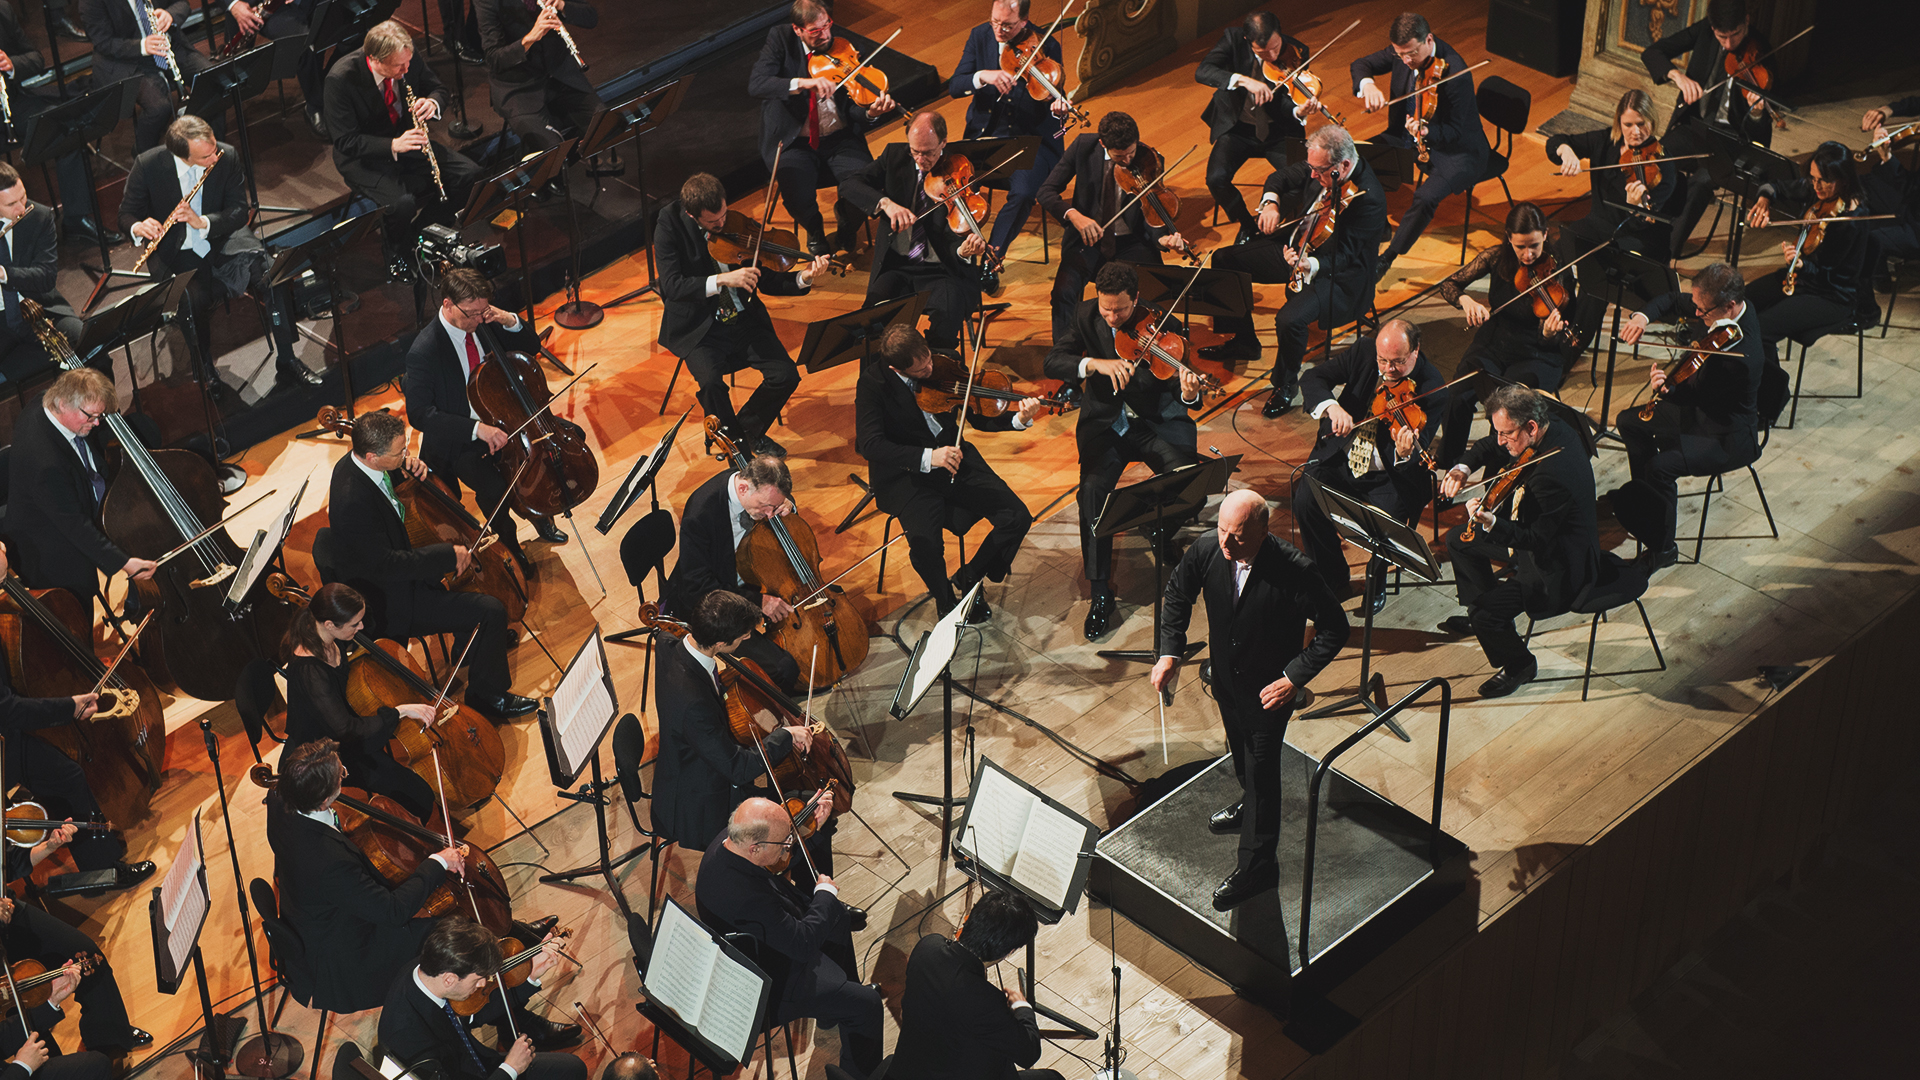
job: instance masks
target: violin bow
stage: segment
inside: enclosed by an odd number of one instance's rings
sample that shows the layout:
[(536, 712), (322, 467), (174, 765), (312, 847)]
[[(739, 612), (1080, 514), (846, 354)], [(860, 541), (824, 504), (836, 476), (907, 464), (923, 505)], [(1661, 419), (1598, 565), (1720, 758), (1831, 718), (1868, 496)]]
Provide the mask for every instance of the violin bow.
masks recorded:
[(1621, 163), (1588, 167), (1583, 171), (1590, 172), (1617, 169), (1631, 168), (1668, 162), (1690, 160), (1709, 157), (1708, 153), (1667, 156), (1628, 163)]
[[(1416, 394), (1404, 402), (1388, 407), (1395, 411), (1401, 411), (1415, 402), (1473, 378), (1475, 373), (1469, 372), (1442, 385), (1421, 393)], [(1382, 418), (1374, 416), (1370, 416), (1354, 423), (1354, 431), (1367, 424), (1379, 422)]]
[[(1309, 72), (1311, 63), (1321, 55), (1325, 53), (1329, 47), (1361, 23), (1362, 19), (1355, 19), (1346, 27), (1309, 55), (1289, 73), (1289, 82), (1293, 82), (1303, 73)], [(1335, 119), (1324, 105), (1320, 105), (1319, 110), (1330, 122)], [(1303, 85), (1301, 89), (1306, 89)]]
[[(834, 89), (836, 93), (857, 75), (862, 70), (871, 64), (875, 57), (888, 48), (891, 42), (902, 32), (903, 28), (898, 28), (884, 41), (879, 44), (869, 55), (865, 57), (840, 80), (835, 85)], [(902, 113), (907, 111), (904, 106), (900, 106)]]
[(523, 460), (500, 499), (485, 519), (482, 526), (469, 550), (476, 555), (496, 532), (494, 522), (510, 498), (518, 483), (531, 461), (531, 455), (527, 455)]
[(1561, 452), (1561, 448), (1555, 447), (1545, 452), (1523, 464), (1514, 466), (1470, 484), (1463, 485), (1455, 497), (1464, 492), (1493, 483), (1506, 476), (1538, 463)]
[[(1171, 320), (1174, 309), (1178, 307), (1197, 280), (1204, 267), (1201, 262), (1197, 261), (1188, 282), (1167, 306), (1160, 319), (1156, 324), (1153, 331), (1153, 336), (1157, 338), (1167, 324)], [(1184, 364), (1176, 365), (1185, 368)]]
[(1897, 217), (1892, 214), (1881, 214), (1877, 215), (1844, 215), (1816, 218), (1806, 218), (1782, 219), (1768, 222), (1768, 224), (1758, 228), (1791, 227), (1810, 226), (1816, 224), (1844, 222), (1856, 222), (1887, 219)]
[(784, 142), (776, 146), (776, 154), (758, 232), (755, 239), (752, 255), (748, 262), (748, 266), (757, 266), (760, 253), (766, 232), (769, 227), (778, 189), (778, 167), (784, 148)]
[(1029, 69), (1042, 54), (1044, 46), (1077, 0), (1068, 0), (1049, 27), (1036, 43), (1034, 51), (1023, 63), (1014, 76), (1016, 82), (1024, 79)]
[(244, 506), (203, 529), (154, 561), (158, 566), (170, 561), (194, 547), (198, 542), (277, 492), (277, 488), (269, 490)]
[(573, 376), (560, 390), (550, 395), (549, 400), (531, 412), (528, 418), (512, 431), (508, 433), (508, 440), (516, 438), (544, 412), (549, 411), (553, 402), (566, 393), (583, 377), (597, 366), (597, 361)]
[(1489, 312), (1489, 319), (1514, 303), (1540, 289), (1557, 277), (1564, 273), (1583, 260), (1613, 243), (1610, 237), (1574, 259), (1558, 267), (1553, 271)]
[[(980, 359), (984, 336), (986, 319), (983, 315), (976, 323), (974, 343), (957, 419), (954, 447), (963, 450), (963, 446), (971, 393)], [(957, 476), (957, 468), (952, 476)]]
[(793, 605), (798, 610), (812, 603), (853, 570), (880, 554), (892, 544), (905, 538), (903, 533), (896, 535), (851, 565), (845, 570)]
[(1197, 143), (1171, 166), (1163, 168), (1153, 181), (1143, 181), (1139, 190), (1105, 223), (1101, 227), (1103, 232), (1109, 228), (1128, 210), (1157, 186), (1166, 183), (1172, 174), (1197, 148)]
[(150, 609), (136, 627), (112, 662), (108, 664), (90, 692), (97, 695), (113, 677), (114, 672), (131, 650), (152, 618), (156, 609)]
[(1460, 71), (1443, 77), (1430, 85), (1418, 87), (1411, 92), (1389, 100), (1380, 107), (1385, 108), (1417, 96), (1422, 93), (1436, 89), (1440, 86), (1452, 80), (1467, 75), (1478, 68), (1488, 64), (1491, 60), (1483, 60)]

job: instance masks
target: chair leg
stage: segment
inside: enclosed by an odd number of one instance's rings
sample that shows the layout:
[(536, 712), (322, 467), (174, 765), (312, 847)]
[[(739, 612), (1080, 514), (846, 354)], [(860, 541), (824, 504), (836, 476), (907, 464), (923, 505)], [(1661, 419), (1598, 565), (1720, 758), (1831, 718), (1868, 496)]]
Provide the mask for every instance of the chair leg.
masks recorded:
[(1531, 639), (1535, 626), (1535, 620), (1529, 615), (1529, 620), (1528, 627), (1523, 639), (1523, 644), (1530, 644)]
[[(793, 1047), (793, 1039), (791, 1031), (791, 1022), (784, 1026), (785, 1035), (786, 1053), (789, 1066), (790, 1080), (799, 1080), (797, 1072)], [(769, 1080), (773, 1080), (769, 1069)]]
[(1647, 631), (1651, 648), (1653, 649), (1660, 671), (1667, 671), (1667, 666), (1653, 630), (1649, 616), (1640, 600), (1636, 598), (1634, 602), (1637, 609), (1643, 620), (1643, 624)]
[(309, 1080), (317, 1080), (317, 1075), (323, 1051), (328, 1015), (328, 1010), (322, 1009), (320, 1013), (319, 1023), (315, 1038), (313, 1053), (313, 1062)]
[(877, 581), (877, 592), (886, 593), (884, 582), (888, 550), (891, 539), (891, 531), (896, 520), (893, 515), (888, 515), (883, 532), (883, 537)]
[(1593, 657), (1597, 640), (1597, 629), (1604, 613), (1596, 613), (1590, 623), (1589, 647), (1586, 659), (1586, 664), (1582, 682), (1582, 702), (1588, 701), (1590, 684), (1593, 673)]
[(1757, 496), (1761, 502), (1768, 521), (1772, 538), (1779, 539), (1779, 533), (1760, 479), (1754, 466), (1750, 464), (1748, 470), (1755, 486)]
[[(1793, 384), (1791, 402), (1788, 422), (1783, 426), (1790, 430), (1794, 428), (1797, 418), (1797, 408), (1801, 392), (1807, 353), (1807, 345), (1801, 345), (1799, 358)], [(1790, 341), (1790, 351), (1792, 346)]]
[(1864, 326), (1856, 327), (1856, 392), (1854, 398), (1858, 399), (1864, 397)]
[(1696, 549), (1692, 560), (1696, 565), (1700, 562), (1705, 537), (1710, 500), (1715, 488), (1715, 482), (1720, 478), (1717, 474), (1709, 479), (1705, 489), (1702, 494), (1703, 499), (1698, 533), (1696, 539)]
[(684, 368), (685, 363), (684, 358), (677, 358), (675, 367), (657, 414), (662, 416), (670, 400), (680, 374)]

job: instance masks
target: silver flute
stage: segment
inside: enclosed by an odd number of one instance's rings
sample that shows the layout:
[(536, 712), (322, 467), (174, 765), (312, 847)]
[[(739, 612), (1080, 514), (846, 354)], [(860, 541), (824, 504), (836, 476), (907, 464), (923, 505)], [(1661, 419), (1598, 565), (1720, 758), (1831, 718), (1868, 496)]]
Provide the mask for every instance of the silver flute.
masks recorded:
[(157, 10), (150, 4), (145, 4), (144, 8), (149, 27), (153, 28), (153, 32), (162, 37), (164, 46), (163, 56), (178, 86), (184, 91), (187, 83), (174, 55), (169, 32), (163, 32), (158, 29)]
[[(580, 53), (574, 40), (563, 24), (557, 31), (559, 37), (581, 69), (585, 70), (587, 66)], [(543, 1), (540, 5), (543, 10), (553, 10), (552, 5)]]

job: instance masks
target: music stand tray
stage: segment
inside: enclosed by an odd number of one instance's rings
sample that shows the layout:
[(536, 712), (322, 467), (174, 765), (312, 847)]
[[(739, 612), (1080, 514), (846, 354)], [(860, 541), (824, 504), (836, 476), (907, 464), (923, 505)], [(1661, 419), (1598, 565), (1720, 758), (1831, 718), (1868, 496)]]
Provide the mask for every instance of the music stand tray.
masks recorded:
[[(1201, 509), (1212, 495), (1222, 492), (1241, 455), (1210, 458), (1159, 474), (1138, 483), (1113, 491), (1091, 529), (1095, 537), (1112, 536), (1151, 524), (1157, 528)], [(1151, 543), (1156, 571), (1154, 598), (1154, 646), (1144, 650), (1099, 650), (1097, 657), (1152, 664), (1157, 662), (1165, 577), (1161, 543)], [(1190, 658), (1205, 646), (1205, 642), (1189, 642), (1183, 661)]]
[(1199, 270), (1197, 279), (1194, 268), (1156, 264), (1131, 263), (1140, 279), (1140, 303), (1156, 307), (1162, 300), (1185, 293), (1181, 300), (1180, 317), (1190, 330), (1193, 317), (1240, 318), (1251, 316), (1253, 309), (1252, 273), (1245, 271), (1206, 268)]
[(688, 74), (632, 94), (621, 102), (609, 104), (580, 139), (580, 157), (592, 156), (627, 138), (635, 138), (656, 129), (678, 110), (694, 77)]
[(865, 357), (869, 348), (888, 327), (897, 324), (915, 326), (931, 295), (930, 291), (922, 291), (911, 296), (899, 298), (808, 324), (798, 364), (810, 373), (818, 373)]
[(1037, 134), (1007, 137), (990, 137), (956, 140), (947, 144), (946, 152), (966, 157), (974, 164), (977, 187), (1006, 189), (1012, 173), (1033, 168), (1042, 140)]

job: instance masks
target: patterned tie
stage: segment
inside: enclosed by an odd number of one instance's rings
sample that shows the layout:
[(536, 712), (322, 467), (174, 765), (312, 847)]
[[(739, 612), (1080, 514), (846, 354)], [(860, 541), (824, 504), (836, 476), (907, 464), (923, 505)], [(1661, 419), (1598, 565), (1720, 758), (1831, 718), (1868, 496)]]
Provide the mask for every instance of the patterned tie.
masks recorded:
[(474, 1065), (479, 1075), (486, 1076), (492, 1071), (483, 1063), (477, 1046), (463, 1020), (454, 1010), (451, 1002), (443, 1001), (442, 1006), (444, 1012), (456, 1031), (461, 1042)]
[[(134, 9), (140, 24), (142, 38), (152, 36), (155, 32), (148, 18), (144, 4), (135, 4)], [(164, 55), (157, 55), (150, 58), (163, 73), (169, 71)]]
[(90, 481), (96, 507), (103, 503), (107, 486), (103, 476), (94, 466), (86, 442), (82, 436), (74, 435), (72, 439)]

